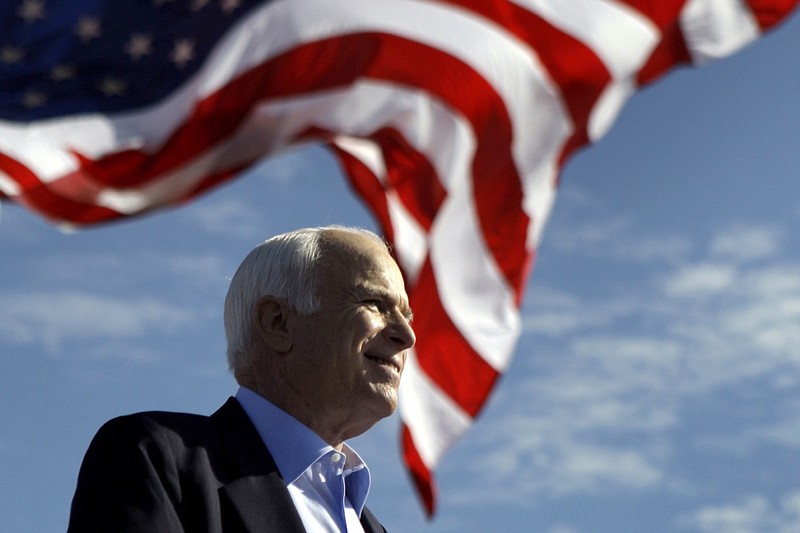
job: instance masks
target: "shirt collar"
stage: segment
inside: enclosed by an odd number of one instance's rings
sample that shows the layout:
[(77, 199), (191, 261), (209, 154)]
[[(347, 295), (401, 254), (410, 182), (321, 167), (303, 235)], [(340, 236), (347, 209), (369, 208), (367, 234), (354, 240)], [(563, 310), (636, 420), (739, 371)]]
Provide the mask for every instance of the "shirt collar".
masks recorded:
[[(235, 397), (247, 414), (273, 458), (276, 465), (287, 485), (291, 484), (310, 466), (322, 457), (331, 453), (335, 450), (312, 430), (255, 392), (245, 387), (239, 387)], [(342, 452), (346, 458), (344, 474), (346, 479), (346, 491), (352, 505), (359, 515), (364, 506), (371, 481), (367, 465), (353, 449), (344, 442)]]

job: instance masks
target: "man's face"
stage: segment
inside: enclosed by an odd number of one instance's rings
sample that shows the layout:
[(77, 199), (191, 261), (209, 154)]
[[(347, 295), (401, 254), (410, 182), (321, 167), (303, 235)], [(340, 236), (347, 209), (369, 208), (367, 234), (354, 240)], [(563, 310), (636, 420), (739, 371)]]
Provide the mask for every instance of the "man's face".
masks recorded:
[(366, 430), (380, 419), (391, 414), (397, 406), (397, 392), (408, 349), (415, 343), (415, 337), (410, 325), (411, 314), (401, 274), (396, 264), (384, 247), (360, 235), (337, 233), (336, 244), (325, 248), (324, 257), (325, 264), (317, 283), (320, 309), (311, 315), (297, 317), (299, 327), (294, 341), (293, 374), (299, 396), (307, 398), (309, 408), (342, 426), (341, 431), (349, 438)]

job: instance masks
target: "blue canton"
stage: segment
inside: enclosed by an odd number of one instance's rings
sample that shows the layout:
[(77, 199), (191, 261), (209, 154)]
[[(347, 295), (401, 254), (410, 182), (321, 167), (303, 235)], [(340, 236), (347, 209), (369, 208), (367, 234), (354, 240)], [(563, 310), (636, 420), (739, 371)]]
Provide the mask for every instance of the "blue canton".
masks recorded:
[(95, 112), (104, 113), (124, 111), (143, 107), (162, 99), (196, 72), (216, 43), (246, 13), (264, 2), (254, 0), (0, 0), (0, 119), (24, 122), (60, 116)]

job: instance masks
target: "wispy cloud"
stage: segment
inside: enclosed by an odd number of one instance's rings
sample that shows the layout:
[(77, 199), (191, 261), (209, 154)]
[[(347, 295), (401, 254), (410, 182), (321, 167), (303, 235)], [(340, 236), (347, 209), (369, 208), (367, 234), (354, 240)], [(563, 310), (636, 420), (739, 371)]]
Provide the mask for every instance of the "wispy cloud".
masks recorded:
[[(115, 298), (85, 292), (67, 291), (63, 292), (12, 293), (0, 294), (0, 333), (7, 343), (22, 345), (39, 345), (52, 355), (58, 354), (64, 343), (82, 341), (103, 341), (119, 346), (134, 339), (142, 339), (153, 333), (171, 332), (191, 321), (193, 316), (192, 310), (148, 297)], [(116, 354), (122, 356), (129, 352), (119, 349), (105, 350), (101, 344), (89, 352), (97, 356)]]
[(625, 262), (634, 261), (651, 261), (673, 263), (684, 259), (692, 250), (692, 244), (689, 239), (674, 235), (633, 235), (632, 219), (617, 216), (604, 219), (602, 223), (593, 222), (565, 227), (555, 227), (546, 237), (547, 243), (560, 251), (578, 255), (582, 257), (595, 257), (600, 256)]
[(783, 233), (782, 229), (763, 226), (752, 226), (739, 223), (732, 226), (724, 231), (717, 234), (709, 246), (709, 250), (712, 255), (723, 257), (736, 261), (750, 261), (772, 257), (779, 251), (783, 240)]
[(257, 209), (247, 200), (229, 198), (223, 199), (212, 198), (200, 204), (191, 212), (202, 230), (212, 235), (230, 235), (250, 240), (259, 238), (258, 229), (259, 225), (254, 223), (254, 221), (265, 219), (264, 212)]
[(751, 495), (737, 502), (712, 506), (707, 506), (699, 509), (678, 519), (677, 525), (685, 529), (706, 533), (714, 533), (723, 531), (727, 533), (792, 533), (800, 531), (800, 490), (786, 495), (778, 502), (773, 502), (761, 495)]
[(666, 279), (664, 289), (668, 296), (703, 297), (728, 290), (732, 285), (736, 277), (736, 269), (733, 265), (725, 264), (700, 263), (685, 266), (674, 272)]

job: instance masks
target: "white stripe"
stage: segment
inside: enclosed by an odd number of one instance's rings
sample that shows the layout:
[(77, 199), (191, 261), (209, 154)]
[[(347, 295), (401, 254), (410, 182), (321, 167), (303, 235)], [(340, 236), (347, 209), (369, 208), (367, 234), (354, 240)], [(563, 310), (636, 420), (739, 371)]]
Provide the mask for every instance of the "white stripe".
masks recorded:
[(386, 167), (379, 146), (370, 140), (344, 135), (336, 135), (332, 142), (339, 148), (349, 153), (361, 161), (381, 182), (385, 183), (386, 177)]
[(623, 106), (634, 93), (636, 89), (634, 81), (631, 78), (613, 82), (606, 86), (592, 108), (588, 122), (587, 131), (590, 143), (594, 143), (604, 136), (611, 127), (621, 111)]
[(731, 54), (757, 38), (760, 32), (758, 24), (752, 13), (742, 0), (689, 0), (681, 11), (680, 20), (685, 42), (692, 57), (692, 62), (698, 65)]
[(499, 372), (503, 371), (510, 361), (520, 329), (520, 324), (513, 293), (506, 284), (484, 244), (473, 201), (471, 183), (467, 180), (457, 189), (450, 192), (431, 232), (431, 260), (442, 304), (459, 331), (484, 360)]
[(20, 186), (16, 181), (11, 179), (6, 173), (0, 171), (0, 190), (6, 195), (10, 197), (16, 196), (20, 194), (21, 190)]
[(415, 285), (425, 260), (429, 252), (426, 232), (406, 209), (397, 194), (391, 191), (386, 197), (394, 233), (395, 250), (400, 264), (407, 276), (407, 281), (411, 286)]
[(611, 0), (513, 0), (519, 5), (539, 15), (558, 28), (582, 42), (594, 51), (609, 70), (614, 79), (625, 79), (635, 73), (648, 57), (660, 36), (659, 31), (650, 20), (625, 4)]
[(525, 197), (523, 201), (525, 210), (531, 217), (527, 246), (529, 250), (537, 250), (547, 222), (556, 199), (558, 170), (555, 158), (550, 158), (543, 166), (540, 178), (535, 181), (533, 177), (526, 181)]
[(469, 428), (472, 418), (462, 410), (444, 393), (424, 375), (417, 363), (413, 348), (408, 354), (399, 392), (399, 402), (403, 420), (411, 433), (417, 450), (425, 466), (432, 470), (446, 450)]
[(606, 133), (618, 115), (624, 103), (633, 92), (635, 75), (646, 62), (661, 36), (656, 26), (647, 18), (625, 4), (611, 0), (515, 0), (519, 5), (539, 15), (558, 28), (585, 44), (594, 51), (610, 72), (612, 81), (595, 104), (589, 119), (588, 132), (591, 141), (596, 141)]
[(65, 140), (74, 139), (79, 140), (87, 135), (87, 130), (98, 137), (98, 145), (109, 145), (108, 140), (113, 136), (109, 122), (83, 117), (75, 117), (62, 121), (47, 121), (24, 124), (5, 121), (0, 121), (0, 151), (15, 159), (30, 169), (42, 182), (49, 182), (78, 169), (78, 159), (65, 149)]

